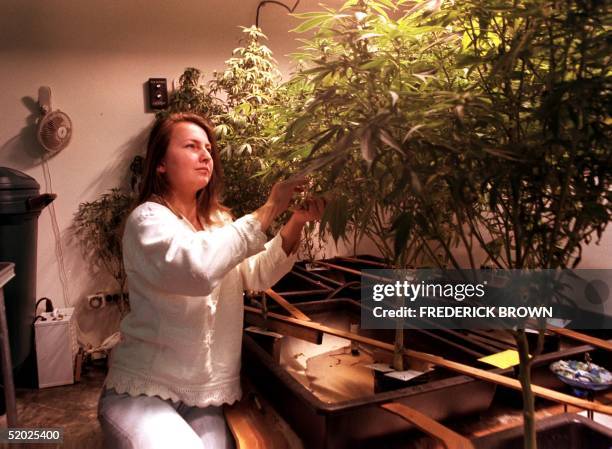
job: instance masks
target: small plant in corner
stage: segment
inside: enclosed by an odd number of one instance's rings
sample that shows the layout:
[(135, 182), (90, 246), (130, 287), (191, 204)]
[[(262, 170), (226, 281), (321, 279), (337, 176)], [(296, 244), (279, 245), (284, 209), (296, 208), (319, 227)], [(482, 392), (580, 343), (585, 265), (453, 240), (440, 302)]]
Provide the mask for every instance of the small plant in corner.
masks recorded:
[(121, 243), (124, 223), (130, 211), (133, 200), (132, 195), (124, 192), (117, 188), (115, 188), (103, 194), (94, 201), (80, 204), (74, 218), (75, 233), (79, 241), (84, 258), (90, 263), (94, 270), (102, 270), (111, 275), (116, 282), (121, 296), (116, 302), (122, 316), (126, 315), (129, 310), (129, 303), (127, 298), (126, 277), (123, 262)]

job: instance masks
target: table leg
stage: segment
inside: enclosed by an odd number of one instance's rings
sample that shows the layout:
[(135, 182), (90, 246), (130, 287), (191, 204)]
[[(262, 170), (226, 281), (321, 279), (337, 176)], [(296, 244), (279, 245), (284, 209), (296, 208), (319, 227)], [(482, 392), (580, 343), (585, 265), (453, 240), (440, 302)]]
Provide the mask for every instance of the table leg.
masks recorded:
[(7, 322), (3, 289), (0, 287), (0, 328), (2, 365), (4, 389), (7, 414), (7, 428), (13, 428), (17, 427), (17, 422), (16, 401), (12, 370), (12, 365)]

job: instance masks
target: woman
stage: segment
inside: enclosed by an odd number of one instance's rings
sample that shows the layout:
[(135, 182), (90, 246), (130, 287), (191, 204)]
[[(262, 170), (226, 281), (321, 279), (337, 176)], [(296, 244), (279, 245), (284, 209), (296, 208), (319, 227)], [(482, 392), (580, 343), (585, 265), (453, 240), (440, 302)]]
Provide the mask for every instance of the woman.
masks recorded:
[(99, 417), (109, 448), (232, 448), (234, 444), (223, 416), (222, 405), (240, 399), (240, 359), (243, 317), (242, 293), (244, 289), (263, 290), (271, 286), (290, 270), (296, 258), (295, 252), (303, 225), (308, 221), (320, 218), (323, 207), (322, 200), (310, 200), (305, 208), (295, 212), (279, 233), (267, 244), (264, 232), (278, 215), (286, 210), (300, 182), (283, 182), (275, 184), (266, 203), (256, 211), (233, 222), (219, 200), (222, 174), (219, 157), (211, 126), (199, 116), (190, 114), (175, 114), (156, 122), (149, 136), (143, 181), (137, 206), (128, 218), (123, 239), (124, 264), (128, 278), (131, 310), (121, 323), (122, 341), (113, 351), (111, 365), (99, 404)]

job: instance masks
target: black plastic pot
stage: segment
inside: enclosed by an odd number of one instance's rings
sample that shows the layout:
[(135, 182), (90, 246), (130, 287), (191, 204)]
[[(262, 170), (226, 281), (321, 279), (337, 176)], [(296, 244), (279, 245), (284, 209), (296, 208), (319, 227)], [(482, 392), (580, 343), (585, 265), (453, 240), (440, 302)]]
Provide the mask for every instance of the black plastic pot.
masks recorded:
[[(612, 445), (612, 429), (604, 426), (582, 416), (568, 413), (554, 416), (540, 420), (536, 423), (538, 449), (610, 449)], [(523, 447), (523, 426), (516, 427), (477, 438), (473, 442), (476, 449), (514, 449)]]

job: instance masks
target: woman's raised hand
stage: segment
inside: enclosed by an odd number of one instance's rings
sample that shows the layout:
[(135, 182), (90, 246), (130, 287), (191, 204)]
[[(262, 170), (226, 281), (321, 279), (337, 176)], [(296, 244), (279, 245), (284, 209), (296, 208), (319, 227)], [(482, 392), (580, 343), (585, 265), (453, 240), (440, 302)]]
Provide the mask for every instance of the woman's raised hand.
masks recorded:
[(275, 218), (287, 209), (295, 193), (300, 192), (302, 187), (307, 181), (303, 178), (298, 178), (277, 182), (272, 188), (269, 197), (265, 204), (254, 212), (253, 214), (261, 223), (262, 230), (267, 229)]
[(306, 180), (302, 178), (298, 179), (277, 182), (272, 188), (267, 203), (273, 204), (278, 210), (277, 215), (287, 210), (292, 199), (295, 193), (301, 192)]

